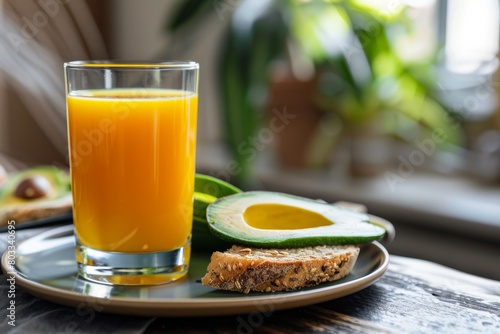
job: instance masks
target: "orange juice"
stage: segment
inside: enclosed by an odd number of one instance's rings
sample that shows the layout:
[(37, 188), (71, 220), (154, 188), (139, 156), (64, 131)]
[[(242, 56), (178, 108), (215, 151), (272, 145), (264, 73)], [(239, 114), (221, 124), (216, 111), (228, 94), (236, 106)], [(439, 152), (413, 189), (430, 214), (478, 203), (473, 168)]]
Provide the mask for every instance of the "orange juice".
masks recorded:
[(156, 89), (108, 89), (79, 91), (73, 92), (67, 99), (68, 123), (75, 232), (81, 244), (98, 250), (122, 252), (151, 252), (171, 250), (184, 246), (190, 237), (192, 221), (197, 113), (197, 95), (188, 92)]

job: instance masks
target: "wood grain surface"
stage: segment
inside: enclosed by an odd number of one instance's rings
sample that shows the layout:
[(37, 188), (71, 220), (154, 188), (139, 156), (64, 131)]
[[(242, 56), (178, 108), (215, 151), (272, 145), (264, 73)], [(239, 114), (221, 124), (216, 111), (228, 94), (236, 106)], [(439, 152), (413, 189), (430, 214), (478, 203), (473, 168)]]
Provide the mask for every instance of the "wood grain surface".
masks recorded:
[(158, 319), (149, 326), (147, 333), (160, 333), (166, 330), (173, 333), (402, 333), (500, 333), (500, 282), (469, 275), (431, 262), (396, 256), (391, 256), (391, 263), (385, 275), (373, 285), (359, 292), (342, 298), (300, 309), (276, 312), (269, 310), (231, 317), (184, 319)]

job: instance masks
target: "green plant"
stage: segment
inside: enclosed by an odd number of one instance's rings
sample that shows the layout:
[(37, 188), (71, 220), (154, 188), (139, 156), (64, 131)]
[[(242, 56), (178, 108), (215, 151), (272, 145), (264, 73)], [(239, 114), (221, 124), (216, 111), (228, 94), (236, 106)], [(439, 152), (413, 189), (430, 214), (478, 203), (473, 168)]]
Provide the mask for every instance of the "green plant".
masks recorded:
[[(394, 114), (393, 121), (386, 125), (388, 131), (400, 137), (405, 137), (405, 129), (419, 125), (419, 129), (441, 129), (446, 135), (447, 140), (455, 143), (459, 141), (459, 133), (455, 123), (451, 121), (447, 111), (433, 94), (432, 60), (422, 63), (411, 63), (403, 61), (391, 42), (391, 32), (411, 29), (401, 4), (398, 8), (378, 8), (367, 5), (368, 1), (356, 0), (312, 0), (308, 1), (290, 0), (241, 0), (232, 13), (219, 58), (222, 108), (226, 139), (233, 157), (242, 169), (240, 181), (251, 175), (251, 166), (239, 149), (240, 144), (254, 134), (259, 128), (271, 71), (276, 60), (297, 58), (313, 64), (320, 78), (318, 88), (317, 103), (325, 109), (337, 113), (348, 128), (367, 122), (382, 112)], [(196, 28), (193, 23), (211, 14), (216, 15), (215, 6), (221, 2), (211, 0), (188, 0), (180, 3), (168, 26), (169, 31), (174, 33), (188, 24)], [(298, 46), (299, 52), (290, 52), (290, 45)]]

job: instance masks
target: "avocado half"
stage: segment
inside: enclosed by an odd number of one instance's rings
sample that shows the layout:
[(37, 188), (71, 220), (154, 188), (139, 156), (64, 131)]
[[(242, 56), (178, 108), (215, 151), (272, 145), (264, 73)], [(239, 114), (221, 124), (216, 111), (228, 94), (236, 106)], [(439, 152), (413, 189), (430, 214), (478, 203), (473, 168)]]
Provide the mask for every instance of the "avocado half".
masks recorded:
[(273, 248), (288, 248), (325, 245), (359, 244), (381, 239), (386, 232), (383, 228), (370, 223), (368, 215), (330, 204), (306, 198), (280, 193), (261, 191), (252, 191), (232, 195), (216, 200), (207, 207), (207, 219), (211, 232), (223, 239), (231, 242), (254, 247)]
[[(27, 203), (32, 203), (52, 200), (57, 199), (70, 194), (70, 181), (69, 176), (60, 169), (54, 166), (38, 166), (15, 173), (9, 177), (7, 181), (0, 189), (0, 207), (19, 205), (23, 205)], [(28, 199), (20, 197), (15, 194), (16, 188), (23, 181), (34, 177), (42, 177), (45, 182), (50, 186), (47, 194), (39, 198), (32, 199)]]

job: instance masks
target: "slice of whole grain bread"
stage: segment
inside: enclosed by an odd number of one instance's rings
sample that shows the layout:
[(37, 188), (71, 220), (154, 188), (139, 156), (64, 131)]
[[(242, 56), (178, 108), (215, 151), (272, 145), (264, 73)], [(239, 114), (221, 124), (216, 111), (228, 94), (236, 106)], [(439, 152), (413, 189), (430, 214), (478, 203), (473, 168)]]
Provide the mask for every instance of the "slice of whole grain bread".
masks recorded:
[(211, 261), (208, 266), (206, 275), (202, 279), (202, 284), (219, 289), (249, 293), (250, 291), (263, 292), (288, 291), (316, 285), (321, 283), (340, 279), (348, 275), (354, 266), (359, 253), (359, 247), (352, 245), (344, 245), (342, 246), (322, 246), (284, 249), (273, 249), (251, 248), (235, 246), (224, 252), (214, 252), (211, 257)]
[(0, 226), (4, 226), (8, 224), (9, 221), (14, 221), (18, 224), (23, 222), (34, 221), (41, 219), (56, 217), (63, 214), (70, 213), (72, 209), (72, 197), (70, 192), (59, 198), (53, 199), (41, 199), (19, 204), (11, 205), (0, 208)]

